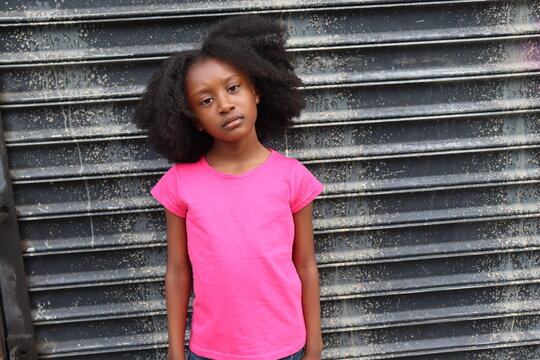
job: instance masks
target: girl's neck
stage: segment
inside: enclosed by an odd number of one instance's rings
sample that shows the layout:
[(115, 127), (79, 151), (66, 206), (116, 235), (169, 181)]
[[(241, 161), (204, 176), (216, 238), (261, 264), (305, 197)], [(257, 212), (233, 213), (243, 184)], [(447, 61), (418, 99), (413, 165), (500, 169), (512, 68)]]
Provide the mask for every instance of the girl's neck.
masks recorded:
[(254, 141), (247, 141), (225, 142), (219, 141), (215, 142), (211, 149), (205, 154), (205, 158), (209, 165), (219, 171), (230, 174), (241, 174), (256, 168), (267, 160), (270, 153), (270, 151), (261, 144), (256, 137)]

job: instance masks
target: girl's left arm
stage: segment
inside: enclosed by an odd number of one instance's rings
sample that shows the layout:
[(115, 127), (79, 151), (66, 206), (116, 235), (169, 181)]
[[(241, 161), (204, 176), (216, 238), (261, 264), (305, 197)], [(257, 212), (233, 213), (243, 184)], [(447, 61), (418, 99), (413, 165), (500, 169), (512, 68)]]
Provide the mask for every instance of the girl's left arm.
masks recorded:
[(312, 212), (312, 201), (309, 204), (299, 211), (293, 214), (295, 229), (295, 235), (293, 249), (293, 261), (302, 284), (302, 304), (307, 334), (305, 354), (303, 359), (320, 360), (323, 346), (321, 331), (320, 308), (320, 292), (318, 271), (315, 256), (313, 235)]

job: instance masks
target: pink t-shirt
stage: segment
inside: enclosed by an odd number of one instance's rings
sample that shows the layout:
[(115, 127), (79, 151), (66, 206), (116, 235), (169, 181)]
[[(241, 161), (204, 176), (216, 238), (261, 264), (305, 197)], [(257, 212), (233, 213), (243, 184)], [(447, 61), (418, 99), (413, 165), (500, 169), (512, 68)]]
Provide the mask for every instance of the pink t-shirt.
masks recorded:
[(301, 283), (292, 260), (294, 225), (292, 214), (302, 209), (322, 191), (323, 185), (299, 162), (272, 150), (268, 159), (255, 169), (240, 175), (225, 174), (212, 168), (203, 157), (196, 163), (174, 164), (150, 192), (168, 210), (179, 216), (186, 218), (187, 244), (194, 277), (194, 298), (190, 349), (197, 355), (214, 359), (263, 360), (275, 360), (298, 352), (305, 345), (306, 333), (301, 301)]

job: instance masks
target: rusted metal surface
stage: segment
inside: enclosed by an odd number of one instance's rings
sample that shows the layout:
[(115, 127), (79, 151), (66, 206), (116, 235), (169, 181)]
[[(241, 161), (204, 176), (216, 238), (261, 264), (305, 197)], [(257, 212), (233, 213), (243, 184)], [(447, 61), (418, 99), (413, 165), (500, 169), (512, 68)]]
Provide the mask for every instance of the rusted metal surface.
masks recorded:
[(287, 45), (294, 54), (309, 106), (291, 129), (267, 143), (278, 151), (301, 160), (325, 185), (325, 192), (315, 203), (314, 219), (317, 259), (320, 267), (325, 359), (417, 359), (422, 360), (539, 359), (540, 346), (540, 3), (536, 1), (295, 1), (156, 1), (151, 4), (125, 0), (110, 8), (102, 1), (21, 2), (9, 0), (0, 5), (0, 61), (0, 106), (28, 286), (38, 358), (91, 359), (165, 359), (167, 338), (163, 282), (165, 266), (165, 226), (162, 210), (147, 192), (169, 165), (144, 145), (145, 134), (131, 125), (131, 114), (149, 76), (172, 51), (195, 47), (211, 25), (232, 13), (257, 12), (286, 22), (292, 36)]
[[(36, 358), (36, 352), (32, 320), (30, 314), (30, 308), (26, 277), (22, 256), (22, 245), (18, 230), (12, 188), (9, 176), (9, 172), (5, 142), (2, 132), (0, 130), (0, 312), (3, 312), (0, 316), (0, 341), (0, 359), (7, 358), (15, 360), (27, 360)], [(0, 116), (0, 126), (2, 121)]]

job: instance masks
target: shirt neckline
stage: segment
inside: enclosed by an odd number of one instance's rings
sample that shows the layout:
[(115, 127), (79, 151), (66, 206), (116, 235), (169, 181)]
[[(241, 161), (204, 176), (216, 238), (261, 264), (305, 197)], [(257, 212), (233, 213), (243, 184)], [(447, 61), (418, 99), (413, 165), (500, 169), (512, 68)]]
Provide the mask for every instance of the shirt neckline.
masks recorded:
[(248, 171), (241, 174), (230, 174), (219, 171), (212, 167), (207, 161), (204, 155), (201, 158), (200, 162), (203, 167), (208, 171), (213, 174), (220, 177), (230, 179), (238, 179), (246, 177), (258, 172), (269, 164), (274, 157), (276, 151), (270, 148), (266, 148), (271, 151), (267, 158), (263, 163), (252, 169)]

